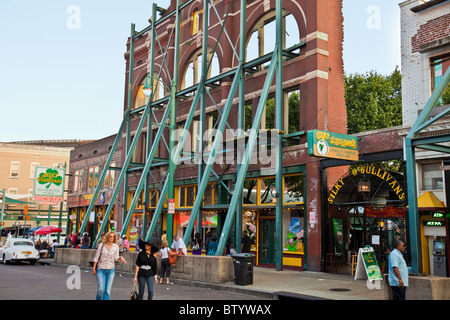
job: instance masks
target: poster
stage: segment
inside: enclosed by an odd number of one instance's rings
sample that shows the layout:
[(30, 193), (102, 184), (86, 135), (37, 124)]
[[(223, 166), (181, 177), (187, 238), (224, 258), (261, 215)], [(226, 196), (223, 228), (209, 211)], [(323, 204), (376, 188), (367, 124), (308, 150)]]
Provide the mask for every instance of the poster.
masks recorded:
[(333, 228), (334, 242), (335, 254), (343, 254), (344, 252), (343, 225), (343, 220), (341, 219), (333, 219)]

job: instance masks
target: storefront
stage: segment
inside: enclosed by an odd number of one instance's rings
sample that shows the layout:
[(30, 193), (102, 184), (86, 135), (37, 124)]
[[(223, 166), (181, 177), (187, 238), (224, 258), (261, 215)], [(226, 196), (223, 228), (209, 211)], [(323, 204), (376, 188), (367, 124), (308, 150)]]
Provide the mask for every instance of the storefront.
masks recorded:
[(328, 211), (326, 224), (327, 232), (326, 254), (335, 258), (335, 264), (337, 263), (342, 272), (351, 272), (351, 256), (357, 254), (358, 249), (368, 245), (373, 247), (381, 269), (387, 268), (387, 259), (395, 239), (402, 239), (407, 243), (406, 203), (405, 205), (406, 191), (403, 186), (403, 177), (401, 173), (386, 170), (375, 164), (351, 167), (349, 171), (335, 183), (327, 197)]
[[(70, 207), (69, 210), (69, 226), (67, 234), (79, 231), (82, 223), (86, 216), (86, 212), (94, 194), (86, 194), (84, 195), (80, 195), (76, 197), (76, 203), (69, 202)], [(93, 208), (93, 210), (89, 215), (89, 219), (87, 223), (86, 230), (93, 241), (101, 223), (102, 223), (108, 206), (108, 202), (111, 196), (110, 192), (102, 192), (97, 199)], [(115, 219), (116, 216), (115, 211), (115, 207), (113, 207), (108, 219), (108, 222), (106, 230), (115, 230), (117, 223)]]
[[(256, 256), (256, 265), (261, 266), (274, 267), (276, 263), (276, 245), (275, 240), (276, 212), (275, 205), (278, 200), (275, 196), (275, 177), (261, 177), (259, 178), (248, 179), (244, 182), (243, 197), (243, 231), (247, 229), (252, 241), (252, 246), (251, 250)], [(292, 174), (283, 176), (283, 195), (281, 199), (283, 202), (282, 225), (283, 261), (283, 268), (299, 270), (303, 270), (305, 263), (305, 252), (307, 235), (305, 230), (304, 197), (304, 183), (303, 174)]]
[[(245, 180), (242, 198), (243, 196), (242, 230), (238, 234), (247, 229), (252, 241), (251, 252), (257, 256), (256, 265), (275, 267), (275, 223), (275, 206), (277, 199), (275, 195), (275, 177), (258, 177)], [(306, 239), (304, 205), (304, 186), (302, 174), (288, 174), (283, 177), (283, 212), (282, 217), (283, 239), (283, 267), (299, 270), (303, 270), (305, 262)], [(205, 192), (201, 214), (195, 223), (191, 238), (186, 244), (190, 255), (191, 243), (195, 233), (199, 232), (204, 243), (208, 235), (214, 237), (219, 235), (227, 214), (228, 204), (228, 191), (219, 183), (209, 183)], [(191, 215), (197, 192), (197, 184), (175, 186), (175, 213), (173, 219), (173, 232), (183, 238)], [(157, 190), (150, 190), (149, 197), (149, 207), (144, 221), (142, 212), (144, 207), (140, 199), (127, 231), (127, 237), (133, 247), (143, 233), (143, 226), (150, 223), (159, 198)], [(167, 230), (167, 205), (164, 204), (163, 214), (161, 215), (154, 235), (160, 237), (163, 230)], [(236, 230), (234, 226), (230, 236), (233, 248), (236, 243)], [(130, 191), (129, 196), (130, 202), (134, 193)], [(207, 253), (207, 248), (203, 247), (203, 254)], [(199, 220), (202, 228), (197, 227)]]

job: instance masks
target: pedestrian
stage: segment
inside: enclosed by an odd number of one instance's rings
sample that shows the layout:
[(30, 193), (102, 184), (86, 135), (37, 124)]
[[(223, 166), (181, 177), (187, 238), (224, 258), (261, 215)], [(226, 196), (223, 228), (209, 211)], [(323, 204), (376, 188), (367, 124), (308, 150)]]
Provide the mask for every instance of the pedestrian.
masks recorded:
[(163, 230), (163, 234), (161, 238), (161, 241), (167, 240), (167, 237), (166, 230)]
[(71, 238), (70, 238), (73, 248), (75, 248), (76, 244), (76, 232), (72, 232)]
[(183, 239), (177, 236), (179, 235), (175, 234), (174, 235), (174, 239), (171, 247), (173, 251), (177, 251), (180, 252), (180, 255), (186, 255), (187, 253), (187, 249)]
[(147, 284), (148, 294), (148, 300), (153, 300), (153, 284), (158, 283), (157, 276), (157, 263), (155, 255), (159, 251), (155, 243), (141, 239), (139, 241), (139, 247), (142, 248), (137, 257), (136, 262), (135, 276), (133, 281), (138, 283), (139, 291), (138, 300), (143, 300), (145, 288), (145, 284)]
[(403, 254), (406, 248), (404, 242), (401, 240), (395, 240), (393, 244), (394, 249), (392, 251), (389, 256), (389, 277), (388, 275), (389, 284), (392, 290), (393, 300), (405, 300), (406, 296), (406, 288), (408, 285), (408, 269)]
[(194, 240), (192, 244), (192, 254), (195, 255), (201, 255), (202, 247), (202, 242), (200, 238), (200, 233), (196, 232), (198, 233), (195, 233)]
[(122, 237), (123, 241), (123, 251), (130, 251), (130, 245), (128, 240), (126, 236), (125, 235)]
[(242, 232), (241, 247), (240, 253), (250, 253), (251, 244), (251, 240), (246, 229)]
[(93, 261), (94, 261), (92, 272), (96, 276), (98, 289), (96, 297), (96, 300), (110, 300), (111, 290), (115, 274), (115, 262), (121, 261), (126, 264), (128, 262), (123, 257), (119, 256), (119, 250), (116, 236), (114, 232), (108, 232), (104, 238), (103, 242), (99, 245)]
[(163, 283), (164, 278), (166, 278), (166, 283), (169, 284), (174, 284), (170, 282), (171, 267), (169, 263), (169, 258), (168, 260), (169, 255), (179, 255), (179, 252), (174, 252), (169, 249), (167, 240), (163, 240), (161, 246), (161, 251), (160, 249), (159, 253), (161, 256), (160, 280), (160, 284), (164, 284)]
[(118, 237), (118, 241), (117, 243), (119, 247), (119, 252), (122, 252), (123, 250), (123, 246), (124, 242), (122, 237), (120, 237), (118, 233), (116, 233), (116, 237)]
[(70, 235), (68, 234), (65, 239), (64, 244), (64, 248), (72, 248), (72, 244)]
[(56, 239), (53, 239), (53, 242), (51, 246), (50, 258), (54, 258), (55, 254), (55, 248), (60, 246), (59, 245), (59, 244)]
[(206, 252), (208, 252), (209, 244), (212, 238), (212, 234), (209, 230), (206, 235), (205, 244), (205, 248)]
[(90, 238), (88, 233), (86, 231), (83, 235), (83, 236), (81, 240), (81, 249), (89, 249), (90, 245)]
[(217, 246), (217, 238), (214, 236), (211, 240), (209, 244), (209, 246), (207, 251), (207, 255), (214, 255), (216, 254)]

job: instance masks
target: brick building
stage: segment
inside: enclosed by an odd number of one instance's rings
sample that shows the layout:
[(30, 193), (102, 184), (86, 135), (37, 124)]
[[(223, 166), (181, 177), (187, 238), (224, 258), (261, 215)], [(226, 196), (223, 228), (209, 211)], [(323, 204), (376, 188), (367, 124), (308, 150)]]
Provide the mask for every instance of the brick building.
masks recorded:
[[(68, 233), (75, 231), (79, 233), (81, 224), (86, 215), (89, 217), (86, 230), (90, 235), (91, 240), (97, 231), (99, 223), (103, 220), (106, 208), (110, 203), (112, 193), (116, 184), (116, 171), (112, 169), (107, 172), (105, 179), (100, 187), (100, 193), (90, 214), (86, 213), (88, 207), (91, 202), (95, 188), (98, 186), (100, 176), (105, 166), (105, 163), (109, 155), (116, 136), (114, 135), (74, 148), (70, 153), (70, 165), (67, 170), (70, 175), (68, 185), (67, 208), (68, 208), (69, 226)], [(108, 230), (112, 230), (121, 227), (121, 222), (117, 212), (120, 205), (120, 201), (115, 203), (108, 222)], [(115, 167), (120, 168), (121, 164), (121, 146), (119, 145), (114, 153), (110, 167)]]
[[(293, 200), (284, 195), (282, 219), (283, 266), (300, 270), (321, 270), (323, 252), (321, 176), (320, 159), (308, 156), (305, 133), (309, 130), (316, 129), (346, 134), (346, 111), (344, 93), (342, 49), (343, 35), (342, 1), (326, 0), (311, 1), (297, 0), (283, 2), (283, 48), (290, 53), (283, 59), (283, 131), (287, 134), (297, 134), (297, 138), (286, 143), (282, 150), (283, 163), (282, 167), (285, 195), (297, 193)], [(208, 59), (212, 66), (207, 77), (221, 79), (210, 86), (206, 100), (205, 130), (213, 128), (227, 100), (233, 80), (232, 76), (218, 77), (237, 68), (239, 43), (240, 2), (236, 2), (230, 7), (230, 1), (217, 1), (209, 13), (208, 38)], [(276, 0), (247, 1), (246, 14), (246, 62), (256, 62), (246, 69), (245, 82), (245, 129), (250, 128), (258, 105), (270, 61), (270, 55), (274, 49), (275, 11)], [(257, 265), (275, 265), (275, 208), (272, 189), (275, 172), (261, 163), (249, 164), (243, 192), (243, 229), (249, 229), (254, 236), (252, 251), (257, 257)], [(181, 12), (181, 29), (178, 65), (180, 72), (177, 84), (176, 126), (181, 129), (188, 116), (199, 79), (202, 56), (202, 1), (181, 1), (188, 4)], [(131, 90), (126, 87), (125, 112), (131, 99), (132, 110), (130, 140), (139, 139), (132, 162), (144, 164), (148, 138), (156, 135), (157, 125), (152, 126), (152, 134), (147, 136), (147, 125), (139, 133), (138, 126), (142, 110), (147, 101), (143, 92), (146, 78), (150, 73), (151, 36), (150, 31), (135, 41), (133, 74)], [(228, 189), (232, 190), (238, 166), (218, 164), (213, 167), (221, 182), (213, 175), (202, 207), (203, 227), (200, 232), (204, 240), (208, 231), (219, 237), (224, 222), (229, 199)], [(162, 119), (174, 69), (174, 40), (172, 36), (176, 18), (172, 16), (157, 25), (158, 42), (155, 49), (154, 78), (160, 78), (154, 91), (154, 118)], [(198, 163), (189, 160), (178, 166), (175, 175), (175, 209), (173, 230), (168, 231), (183, 235), (195, 198), (198, 181)], [(158, 184), (167, 171), (167, 167), (152, 168), (149, 201), (142, 201), (128, 229), (134, 235), (146, 227), (145, 222), (151, 221), (159, 198)], [(201, 109), (197, 107), (186, 148), (197, 152)], [(140, 177), (139, 169), (127, 174), (125, 207), (129, 206)], [(275, 110), (266, 107), (259, 129), (274, 129)], [(227, 127), (233, 131), (238, 128), (238, 99), (234, 98)], [(290, 223), (297, 223), (302, 231), (288, 249)], [(336, 181), (346, 169), (330, 167), (327, 171), (328, 179)], [(167, 159), (170, 153), (164, 142), (160, 142), (156, 158)], [(163, 214), (155, 231), (158, 236), (167, 228), (167, 215)], [(161, 15), (161, 20), (176, 8), (176, 1), (172, 1), (170, 7)], [(269, 93), (269, 100), (273, 102), (276, 89), (274, 80)], [(222, 19), (228, 36), (220, 36)], [(130, 71), (130, 51), (124, 54)], [(163, 135), (168, 145), (169, 129)], [(125, 134), (121, 146), (127, 146)], [(168, 48), (168, 54), (164, 56), (163, 48)], [(126, 157), (122, 152), (122, 163)], [(236, 239), (233, 231), (232, 242)]]

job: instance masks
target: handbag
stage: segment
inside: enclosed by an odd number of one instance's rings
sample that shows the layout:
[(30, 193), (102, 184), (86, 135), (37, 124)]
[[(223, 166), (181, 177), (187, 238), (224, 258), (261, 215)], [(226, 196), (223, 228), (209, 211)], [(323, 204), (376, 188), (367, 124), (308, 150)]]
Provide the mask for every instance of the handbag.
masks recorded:
[(137, 286), (136, 282), (133, 282), (133, 285), (132, 290), (130, 294), (130, 300), (138, 300)]
[(168, 252), (168, 260), (170, 265), (174, 265), (176, 263), (177, 259), (177, 255), (173, 255)]
[(103, 245), (102, 243), (102, 248), (101, 248), (99, 257), (98, 261), (95, 266), (95, 271), (97, 270), (98, 266), (101, 261), (101, 258), (103, 249)]

